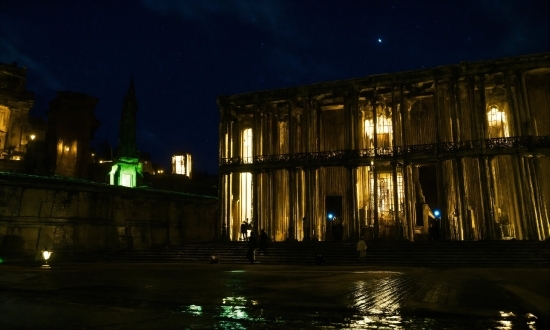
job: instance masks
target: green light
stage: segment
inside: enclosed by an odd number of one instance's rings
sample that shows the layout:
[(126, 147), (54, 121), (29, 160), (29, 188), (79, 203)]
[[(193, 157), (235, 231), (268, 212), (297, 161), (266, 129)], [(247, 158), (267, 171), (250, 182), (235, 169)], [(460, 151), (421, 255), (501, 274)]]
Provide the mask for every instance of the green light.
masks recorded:
[(110, 184), (119, 186), (132, 187), (132, 188), (137, 186), (137, 182), (138, 174), (142, 176), (142, 166), (137, 158), (121, 158), (113, 165), (111, 170), (109, 174), (110, 176)]

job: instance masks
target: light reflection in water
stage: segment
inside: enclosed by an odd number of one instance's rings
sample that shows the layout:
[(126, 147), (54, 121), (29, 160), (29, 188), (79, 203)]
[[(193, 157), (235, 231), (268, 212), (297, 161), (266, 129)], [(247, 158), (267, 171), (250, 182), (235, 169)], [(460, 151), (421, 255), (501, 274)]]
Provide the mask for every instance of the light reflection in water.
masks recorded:
[(353, 283), (351, 291), (352, 305), (350, 307), (360, 313), (350, 320), (350, 328), (372, 328), (385, 327), (393, 329), (404, 329), (403, 320), (400, 314), (401, 304), (405, 295), (407, 295), (412, 288), (411, 282), (413, 277), (403, 276), (399, 273), (394, 273), (393, 276), (386, 277), (378, 279), (362, 280)]
[(536, 330), (536, 317), (532, 314), (521, 314), (510, 312), (501, 312), (499, 316), (491, 318), (447, 317), (418, 317), (408, 314), (401, 314), (402, 303), (419, 288), (416, 279), (411, 275), (395, 273), (388, 276), (377, 276), (352, 282), (346, 297), (349, 303), (347, 311), (321, 311), (304, 308), (266, 308), (265, 302), (259, 302), (246, 297), (241, 291), (243, 284), (240, 280), (231, 282), (232, 294), (221, 299), (221, 304), (205, 306), (189, 305), (179, 311), (193, 317), (196, 324), (203, 324), (207, 327), (212, 327), (213, 321), (216, 327), (227, 329), (272, 328), (315, 328), (378, 329), (390, 329), (394, 330), (409, 329), (434, 329), (438, 328), (453, 329), (525, 329)]
[(202, 314), (202, 308), (201, 306), (193, 305), (189, 305), (186, 310), (189, 314), (197, 316), (201, 316)]
[(537, 317), (531, 313), (526, 313), (522, 318), (518, 316), (512, 312), (508, 312), (500, 311), (500, 315), (502, 319), (496, 321), (497, 325), (496, 324), (495, 329), (507, 330), (514, 329), (518, 328), (518, 326), (524, 329), (523, 324), (525, 324), (529, 330), (537, 330), (536, 321)]

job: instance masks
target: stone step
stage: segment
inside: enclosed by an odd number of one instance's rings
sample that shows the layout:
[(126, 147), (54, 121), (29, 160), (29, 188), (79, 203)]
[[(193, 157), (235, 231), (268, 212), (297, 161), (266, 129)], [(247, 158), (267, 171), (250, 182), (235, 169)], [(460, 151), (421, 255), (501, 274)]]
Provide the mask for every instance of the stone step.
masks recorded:
[[(451, 266), (456, 265), (493, 267), (508, 266), (513, 267), (550, 266), (550, 244), (546, 242), (504, 242), (500, 241), (488, 242), (445, 242), (397, 243), (377, 242), (368, 244), (367, 259), (367, 264), (423, 266), (440, 265)], [(180, 246), (173, 246), (163, 249), (140, 251), (131, 250), (119, 251), (102, 256), (102, 261), (111, 262), (208, 262), (212, 255), (218, 256), (221, 262), (228, 263), (247, 263), (246, 255), (247, 247), (246, 242), (230, 242), (232, 243), (188, 244)], [(313, 242), (303, 243), (285, 242), (268, 244), (268, 256), (261, 255), (257, 258), (257, 262), (269, 264), (305, 264), (314, 263), (315, 255), (322, 254), (327, 264), (357, 264), (357, 256), (354, 243), (344, 242)]]

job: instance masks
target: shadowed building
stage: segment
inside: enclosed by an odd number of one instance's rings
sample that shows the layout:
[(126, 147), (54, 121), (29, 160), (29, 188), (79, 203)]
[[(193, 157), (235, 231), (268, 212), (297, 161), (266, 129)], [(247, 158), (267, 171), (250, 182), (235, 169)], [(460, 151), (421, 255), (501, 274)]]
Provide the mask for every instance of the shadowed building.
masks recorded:
[(91, 155), (90, 142), (95, 131), (100, 125), (94, 114), (98, 99), (85, 94), (65, 91), (63, 92), (58, 92), (56, 98), (50, 102), (49, 109), (47, 113), (48, 119), (47, 141), (50, 172), (55, 175), (84, 179), (88, 178), (89, 165), (92, 159)]
[(262, 227), (277, 241), (298, 239), (343, 240), (358, 237), (392, 239), (426, 239), (429, 233), (450, 240), (515, 239), (543, 240), (549, 238), (550, 184), (550, 103), (550, 53), (446, 66), (424, 70), (390, 74), (283, 89), (219, 97), (220, 121), (220, 234), (238, 240), (240, 223), (248, 218), (257, 232)]
[(26, 89), (26, 68), (17, 67), (17, 63), (15, 62), (11, 65), (0, 63), (0, 159), (13, 160), (20, 160), (24, 158), (29, 137), (27, 133), (27, 128), (29, 111), (32, 107), (34, 103), (34, 94)]

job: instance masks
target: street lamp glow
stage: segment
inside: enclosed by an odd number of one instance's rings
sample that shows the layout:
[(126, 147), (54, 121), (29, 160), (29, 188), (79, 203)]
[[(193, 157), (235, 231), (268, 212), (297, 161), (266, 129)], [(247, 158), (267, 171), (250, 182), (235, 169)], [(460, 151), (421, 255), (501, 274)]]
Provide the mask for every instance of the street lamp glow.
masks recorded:
[(51, 256), (52, 252), (47, 250), (47, 248), (45, 248), (43, 252), (42, 250), (42, 255), (45, 262), (45, 264), (41, 266), (44, 267), (49, 267), (48, 263), (47, 265), (49, 259)]
[(328, 219), (331, 220), (332, 220), (334, 216), (332, 215), (334, 214), (330, 213), (328, 215)]
[(433, 212), (435, 217), (439, 217), (440, 215), (440, 211), (438, 210), (434, 210), (434, 212)]

